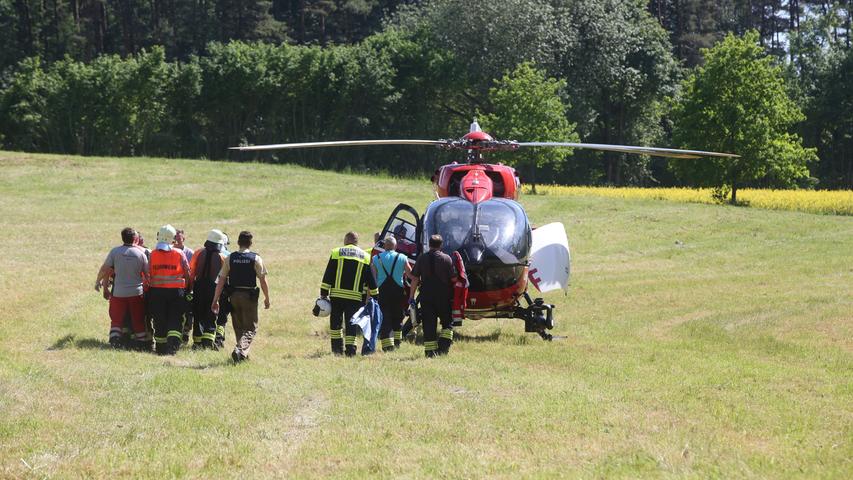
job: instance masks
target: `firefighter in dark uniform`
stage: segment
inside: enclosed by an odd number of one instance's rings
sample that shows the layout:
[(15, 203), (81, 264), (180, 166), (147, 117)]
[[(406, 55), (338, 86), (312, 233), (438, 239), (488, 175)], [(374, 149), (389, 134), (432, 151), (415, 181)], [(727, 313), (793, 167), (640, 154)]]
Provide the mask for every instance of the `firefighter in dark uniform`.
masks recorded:
[[(321, 284), (320, 291), (321, 298), (329, 298), (331, 305), (330, 325), (331, 349), (333, 354), (352, 356), (356, 355), (356, 338), (358, 327), (350, 324), (349, 320), (365, 301), (365, 291), (368, 298), (379, 293), (370, 268), (370, 255), (358, 247), (358, 235), (354, 232), (348, 232), (344, 238), (344, 246), (332, 249)], [(342, 330), (345, 325), (345, 339)]]
[[(412, 281), (410, 291), (410, 303), (414, 303), (415, 292), (420, 285), (420, 316), (422, 324), (426, 357), (448, 354), (453, 338), (451, 307), (453, 282), (456, 276), (452, 259), (440, 250), (444, 239), (439, 235), (432, 235), (429, 240), (429, 252), (419, 257), (412, 271)], [(436, 331), (439, 318), (442, 328), (440, 334)]]
[(222, 251), (224, 240), (224, 235), (221, 231), (214, 229), (209, 232), (204, 247), (194, 254), (190, 267), (194, 286), (193, 311), (193, 348), (217, 349), (219, 346), (215, 344), (217, 329), (217, 317), (209, 308), (216, 289), (218, 275), (226, 259)]

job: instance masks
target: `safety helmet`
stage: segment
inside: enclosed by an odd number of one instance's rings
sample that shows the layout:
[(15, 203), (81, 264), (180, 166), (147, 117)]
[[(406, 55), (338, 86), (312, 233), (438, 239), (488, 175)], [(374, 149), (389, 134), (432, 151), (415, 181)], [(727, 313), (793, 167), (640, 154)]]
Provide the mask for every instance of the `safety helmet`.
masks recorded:
[(168, 224), (161, 227), (160, 228), (157, 234), (157, 241), (160, 242), (170, 244), (174, 241), (174, 238), (176, 234), (176, 229), (172, 225)]
[(314, 316), (322, 317), (326, 317), (330, 315), (331, 311), (331, 302), (327, 299), (321, 297), (316, 300), (312, 312)]
[(207, 237), (207, 241), (217, 244), (224, 245), (226, 242), (226, 237), (220, 230), (214, 229), (208, 233)]

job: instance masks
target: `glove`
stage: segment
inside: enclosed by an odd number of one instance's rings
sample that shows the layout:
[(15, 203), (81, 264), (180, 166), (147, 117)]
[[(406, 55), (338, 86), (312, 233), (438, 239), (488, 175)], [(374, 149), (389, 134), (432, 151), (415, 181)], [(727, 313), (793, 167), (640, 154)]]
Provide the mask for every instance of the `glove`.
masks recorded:
[(312, 311), (313, 316), (317, 317), (319, 316), (320, 308), (315, 302), (315, 305)]

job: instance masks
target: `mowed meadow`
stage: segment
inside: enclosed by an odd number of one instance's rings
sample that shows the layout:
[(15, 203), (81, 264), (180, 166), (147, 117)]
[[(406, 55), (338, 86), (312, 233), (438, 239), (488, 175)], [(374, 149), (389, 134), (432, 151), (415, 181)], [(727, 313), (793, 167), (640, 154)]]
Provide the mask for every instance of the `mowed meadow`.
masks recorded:
[[(399, 201), (422, 209), (433, 196), (428, 181), (319, 172), (293, 166), (177, 160), (96, 158), (0, 153), (0, 477), (9, 478), (533, 478), (744, 478), (851, 478), (853, 463), (853, 217), (713, 205), (578, 195), (526, 195), (521, 198), (534, 225), (563, 221), (572, 244), (573, 272), (570, 293), (545, 296), (556, 308), (558, 341), (545, 343), (516, 320), (467, 321), (447, 358), (425, 360), (420, 345), (404, 344), (401, 351), (351, 359), (330, 356), (326, 322), (309, 314), (329, 251), (350, 228), (370, 240)], [(251, 230), (270, 273), (272, 309), (263, 312), (251, 362), (233, 366), (227, 352), (181, 352), (170, 358), (107, 349), (107, 303), (92, 288), (99, 266), (125, 226), (140, 228), (151, 246), (157, 227), (167, 222), (186, 230), (191, 247), (200, 247), (208, 229)], [(229, 323), (228, 348), (235, 343)]]

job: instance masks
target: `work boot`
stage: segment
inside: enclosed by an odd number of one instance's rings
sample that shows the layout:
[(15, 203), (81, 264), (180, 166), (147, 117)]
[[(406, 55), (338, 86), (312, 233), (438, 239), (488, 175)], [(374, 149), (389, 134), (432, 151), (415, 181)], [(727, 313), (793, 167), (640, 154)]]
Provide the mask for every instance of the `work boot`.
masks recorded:
[(165, 343), (156, 343), (155, 346), (155, 353), (158, 355), (164, 355), (168, 354), (168, 345)]
[(117, 337), (110, 337), (109, 339), (109, 343), (112, 348), (117, 350), (125, 348), (124, 347), (124, 343), (123, 343), (121, 338)]
[(225, 329), (223, 325), (217, 325), (215, 333), (214, 345), (219, 348), (223, 348), (225, 339)]
[(352, 357), (356, 356), (357, 352), (357, 349), (355, 345), (346, 345), (345, 351), (345, 355), (348, 357)]
[(344, 354), (343, 347), (343, 339), (331, 339), (331, 350), (334, 355), (342, 355)]
[(201, 348), (204, 349), (214, 350), (214, 351), (218, 350), (213, 340), (207, 339), (203, 339), (201, 343)]
[(232, 359), (233, 360), (235, 364), (243, 361), (248, 360), (248, 356), (246, 355), (241, 351), (237, 348), (235, 348), (231, 355)]
[(425, 357), (428, 358), (433, 358), (438, 356), (438, 352), (435, 350), (425, 350)]
[(173, 336), (169, 336), (167, 340), (167, 346), (166, 350), (168, 355), (175, 355), (180, 348), (181, 344), (181, 338)]
[(437, 350), (440, 355), (445, 355), (449, 353), (450, 346), (452, 345), (453, 333), (452, 328), (443, 328), (440, 332), (438, 340), (438, 346)]
[(151, 352), (151, 342), (146, 340), (133, 340), (132, 343), (131, 348), (133, 351), (144, 352)]
[(437, 353), (440, 355), (448, 355), (449, 351), (452, 341), (444, 338), (439, 338), (438, 342), (438, 346)]

